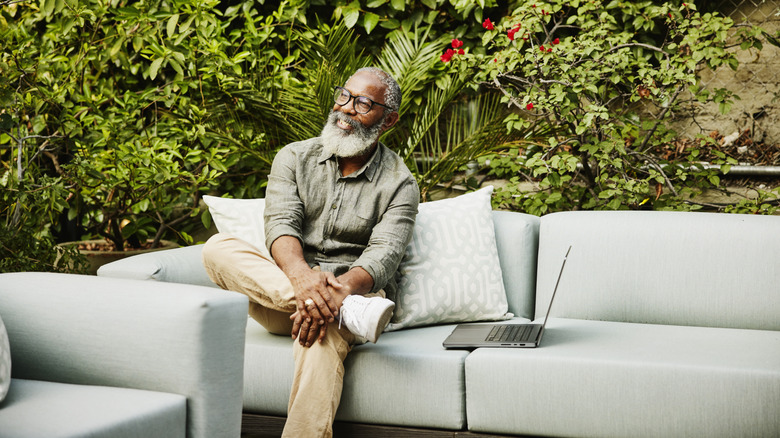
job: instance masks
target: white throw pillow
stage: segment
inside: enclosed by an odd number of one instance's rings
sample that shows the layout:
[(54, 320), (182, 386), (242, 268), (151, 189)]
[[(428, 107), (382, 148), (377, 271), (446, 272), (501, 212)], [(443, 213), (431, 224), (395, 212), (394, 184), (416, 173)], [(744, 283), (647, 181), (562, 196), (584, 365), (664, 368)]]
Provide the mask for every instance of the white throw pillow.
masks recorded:
[(417, 326), (447, 323), (509, 319), (508, 306), (498, 255), (492, 216), (491, 198), (494, 187), (489, 186), (477, 191), (452, 198), (420, 204), (412, 239), (399, 268), (400, 277), (395, 312), (387, 331)]
[(6, 328), (5, 327), (1, 318), (0, 319), (0, 402), (2, 402), (7, 395), (11, 381), (11, 361), (10, 346)]
[(266, 257), (271, 258), (270, 254), (265, 245), (264, 216), (265, 200), (260, 198), (256, 199), (233, 199), (204, 195), (203, 199), (207, 206), (214, 222), (219, 232), (233, 235), (253, 245)]

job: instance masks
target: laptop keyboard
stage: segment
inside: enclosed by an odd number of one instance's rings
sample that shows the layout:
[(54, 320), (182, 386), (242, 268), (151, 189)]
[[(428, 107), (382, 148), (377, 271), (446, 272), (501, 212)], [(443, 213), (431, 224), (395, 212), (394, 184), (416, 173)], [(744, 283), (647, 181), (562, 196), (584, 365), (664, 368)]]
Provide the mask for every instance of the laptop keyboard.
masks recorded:
[(526, 340), (533, 327), (529, 325), (516, 324), (512, 325), (500, 325), (493, 328), (486, 339), (486, 341), (497, 342), (518, 342)]

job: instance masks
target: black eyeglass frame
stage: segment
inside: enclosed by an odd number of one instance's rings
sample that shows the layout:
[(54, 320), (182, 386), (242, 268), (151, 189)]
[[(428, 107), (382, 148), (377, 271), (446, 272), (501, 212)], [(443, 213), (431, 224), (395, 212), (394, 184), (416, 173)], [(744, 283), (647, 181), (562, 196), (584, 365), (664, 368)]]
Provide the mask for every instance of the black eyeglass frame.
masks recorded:
[[(343, 87), (337, 86), (332, 87), (334, 91), (340, 91), (340, 95), (344, 95), (345, 91), (349, 98), (344, 104), (339, 104), (336, 98), (336, 94), (334, 92), (334, 103), (340, 106), (348, 105), (351, 100), (353, 103), (353, 108), (357, 113), (362, 114), (367, 114), (373, 109), (373, 105), (378, 105), (388, 109), (392, 111), (397, 111), (397, 110), (382, 103), (376, 102), (369, 98), (365, 96), (358, 95), (356, 96), (351, 94), (348, 90)], [(356, 108), (357, 98), (362, 98), (367, 100), (372, 104), (366, 112), (361, 112)]]

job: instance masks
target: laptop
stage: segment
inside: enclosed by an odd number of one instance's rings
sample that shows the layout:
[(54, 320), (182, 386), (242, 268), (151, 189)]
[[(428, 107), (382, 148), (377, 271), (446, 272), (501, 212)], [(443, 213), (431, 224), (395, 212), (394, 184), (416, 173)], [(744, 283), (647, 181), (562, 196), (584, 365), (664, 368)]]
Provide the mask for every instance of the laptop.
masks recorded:
[(484, 347), (534, 348), (540, 344), (558, 287), (571, 247), (570, 245), (563, 260), (547, 311), (542, 324), (524, 323), (519, 324), (503, 323), (481, 324), (459, 324), (443, 343), (444, 347), (450, 349), (470, 349)]

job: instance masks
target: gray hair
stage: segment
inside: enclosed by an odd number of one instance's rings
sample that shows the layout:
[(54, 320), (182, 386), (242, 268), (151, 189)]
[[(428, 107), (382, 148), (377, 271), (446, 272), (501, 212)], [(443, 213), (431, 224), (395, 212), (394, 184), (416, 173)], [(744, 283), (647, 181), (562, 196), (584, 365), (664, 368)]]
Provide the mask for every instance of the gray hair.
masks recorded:
[(362, 72), (368, 72), (375, 76), (385, 87), (384, 100), (385, 98), (385, 105), (393, 109), (392, 110), (397, 112), (400, 108), (402, 99), (402, 95), (400, 87), (393, 77), (388, 73), (381, 69), (376, 67), (364, 67), (357, 70), (347, 81), (348, 82), (355, 75)]

